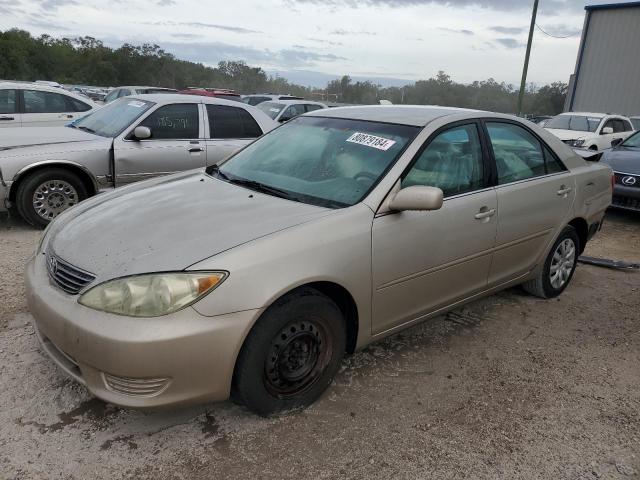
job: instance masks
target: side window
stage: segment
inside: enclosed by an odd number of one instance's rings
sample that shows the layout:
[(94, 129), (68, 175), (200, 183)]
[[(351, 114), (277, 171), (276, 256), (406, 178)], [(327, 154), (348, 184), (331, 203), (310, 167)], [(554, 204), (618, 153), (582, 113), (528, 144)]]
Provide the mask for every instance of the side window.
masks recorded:
[(131, 93), (129, 89), (121, 89), (118, 91), (117, 98), (119, 98), (130, 95)]
[(310, 112), (315, 110), (322, 109), (322, 108), (320, 105), (308, 104), (305, 105), (306, 109), (306, 112)]
[(111, 90), (113, 91), (109, 92), (105, 98), (104, 102), (107, 103), (108, 103), (118, 98), (118, 95), (119, 91), (117, 90)]
[(11, 114), (17, 112), (17, 94), (16, 90), (12, 89), (0, 89), (0, 114)]
[(250, 138), (255, 138), (261, 136), (263, 132), (251, 114), (242, 108), (219, 105), (206, 104), (209, 123), (210, 137), (219, 139), (226, 138), (233, 138), (237, 139)]
[(487, 127), (496, 163), (499, 184), (503, 184), (535, 177), (546, 174), (545, 160), (540, 141), (525, 129), (513, 124), (493, 122), (487, 122)]
[(469, 124), (444, 131), (436, 136), (419, 156), (411, 169), (401, 181), (401, 187), (417, 185), (433, 186), (442, 189), (445, 197), (468, 192), (482, 188), (484, 183), (482, 151), (477, 128), (475, 124)]
[(173, 104), (163, 106), (154, 111), (140, 123), (140, 126), (146, 126), (150, 128), (152, 134), (150, 139), (195, 139), (199, 138), (199, 117), (197, 104)]
[(561, 172), (567, 169), (558, 161), (556, 157), (547, 146), (544, 146), (544, 156), (545, 160), (546, 172), (548, 174)]
[(615, 128), (614, 121), (615, 120), (611, 119), (604, 124), (600, 132), (601, 135), (605, 135), (604, 134), (603, 130), (606, 128), (611, 128), (615, 133)]
[(625, 131), (629, 132), (634, 131), (634, 129), (632, 125), (629, 121), (625, 120), (623, 120)]
[(614, 133), (622, 133), (626, 131), (626, 127), (625, 122), (621, 119), (615, 119), (614, 122)]
[(64, 95), (50, 92), (29, 90), (24, 90), (24, 104), (25, 113), (61, 113), (69, 111)]
[(91, 109), (91, 106), (81, 101), (71, 97), (69, 97), (67, 95), (66, 99), (68, 103), (68, 110), (71, 111), (79, 112), (83, 112), (87, 111)]
[(305, 113), (304, 106), (303, 104), (297, 104), (295, 105), (290, 105), (285, 111), (280, 118), (280, 121), (288, 120), (293, 118), (304, 113)]

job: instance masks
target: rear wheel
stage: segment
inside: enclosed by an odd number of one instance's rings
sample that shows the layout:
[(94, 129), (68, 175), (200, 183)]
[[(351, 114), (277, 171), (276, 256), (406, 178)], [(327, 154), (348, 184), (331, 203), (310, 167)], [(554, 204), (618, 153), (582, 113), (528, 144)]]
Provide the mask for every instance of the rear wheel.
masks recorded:
[(32, 225), (45, 226), (52, 220), (65, 210), (78, 203), (88, 197), (86, 189), (82, 181), (76, 174), (60, 168), (51, 168), (38, 171), (30, 175), (21, 182), (16, 193), (16, 206), (21, 216)]
[(574, 274), (580, 247), (580, 242), (576, 230), (571, 226), (567, 226), (563, 230), (549, 252), (544, 265), (537, 277), (523, 284), (524, 290), (533, 295), (543, 298), (552, 298), (558, 296), (568, 286)]
[(346, 347), (346, 334), (344, 321), (340, 310), (331, 299), (314, 289), (304, 288), (285, 296), (268, 309), (256, 324), (243, 345), (235, 367), (232, 397), (260, 415), (267, 416), (274, 413), (306, 407), (315, 401), (332, 381)]

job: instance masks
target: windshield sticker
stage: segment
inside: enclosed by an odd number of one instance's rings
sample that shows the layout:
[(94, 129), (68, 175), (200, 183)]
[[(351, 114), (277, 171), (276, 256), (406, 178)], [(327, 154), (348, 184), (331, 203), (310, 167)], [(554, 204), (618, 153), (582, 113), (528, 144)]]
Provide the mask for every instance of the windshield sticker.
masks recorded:
[(356, 132), (346, 140), (347, 142), (354, 143), (374, 148), (385, 151), (392, 147), (396, 142), (392, 140), (380, 137), (359, 132)]
[(588, 117), (588, 121), (591, 122), (600, 122), (601, 118), (595, 117)]
[(131, 101), (126, 105), (138, 108), (142, 107), (146, 104), (144, 102), (136, 101)]

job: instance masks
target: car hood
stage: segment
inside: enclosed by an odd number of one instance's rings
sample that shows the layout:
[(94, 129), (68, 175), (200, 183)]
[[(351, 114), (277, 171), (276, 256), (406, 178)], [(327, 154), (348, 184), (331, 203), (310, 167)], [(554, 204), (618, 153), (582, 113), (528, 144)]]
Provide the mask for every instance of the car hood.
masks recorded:
[(0, 129), (0, 156), (9, 156), (26, 154), (46, 150), (47, 153), (53, 153), (83, 148), (87, 148), (87, 142), (111, 144), (112, 139), (98, 136), (87, 132), (69, 127), (30, 127), (28, 128), (8, 128)]
[(613, 149), (605, 151), (601, 161), (610, 165), (613, 170), (619, 172), (640, 175), (640, 148), (634, 147), (629, 147), (619, 146)]
[(60, 217), (52, 226), (46, 248), (64, 260), (97, 276), (99, 281), (141, 273), (183, 270), (193, 264), (231, 248), (284, 229), (331, 214), (334, 210), (295, 202), (259, 193), (213, 178), (198, 170), (140, 183), (108, 194), (103, 194), (82, 203)]
[(557, 137), (562, 140), (569, 140), (584, 139), (589, 138), (594, 136), (594, 134), (590, 132), (586, 132), (571, 130), (554, 129), (550, 128), (546, 128), (547, 132), (548, 131)]

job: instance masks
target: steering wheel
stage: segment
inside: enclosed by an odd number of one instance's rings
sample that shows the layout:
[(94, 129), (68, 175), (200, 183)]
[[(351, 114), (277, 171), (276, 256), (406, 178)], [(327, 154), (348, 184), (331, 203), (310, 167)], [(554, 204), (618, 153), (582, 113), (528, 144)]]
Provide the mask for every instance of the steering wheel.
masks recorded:
[(358, 181), (362, 179), (363, 180), (369, 180), (373, 183), (377, 180), (377, 176), (369, 172), (365, 171), (361, 171), (354, 175), (354, 180)]

